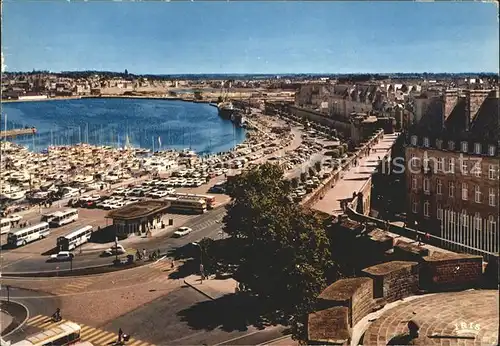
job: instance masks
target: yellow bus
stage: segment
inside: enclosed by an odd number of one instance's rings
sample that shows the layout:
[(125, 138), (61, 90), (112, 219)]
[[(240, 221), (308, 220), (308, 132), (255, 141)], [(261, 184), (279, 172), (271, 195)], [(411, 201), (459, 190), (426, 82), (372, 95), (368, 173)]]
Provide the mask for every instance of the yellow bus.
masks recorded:
[(23, 340), (12, 345), (13, 346), (55, 346), (74, 345), (80, 343), (80, 337), (81, 327), (77, 324), (73, 322), (68, 321), (50, 329), (44, 331), (31, 336)]

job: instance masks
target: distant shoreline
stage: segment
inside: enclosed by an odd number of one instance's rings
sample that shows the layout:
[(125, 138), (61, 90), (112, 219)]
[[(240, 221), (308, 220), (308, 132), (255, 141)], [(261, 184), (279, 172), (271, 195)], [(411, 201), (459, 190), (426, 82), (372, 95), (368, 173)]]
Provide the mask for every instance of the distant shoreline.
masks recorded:
[(114, 98), (134, 99), (167, 100), (174, 100), (187, 102), (198, 103), (203, 103), (212, 104), (215, 102), (212, 100), (197, 100), (189, 98), (177, 97), (170, 97), (147, 95), (143, 96), (139, 95), (101, 95), (97, 96), (75, 96), (61, 97), (57, 97), (42, 99), (7, 100), (1, 100), (1, 103), (11, 103), (34, 102), (39, 102), (63, 100), (88, 99)]

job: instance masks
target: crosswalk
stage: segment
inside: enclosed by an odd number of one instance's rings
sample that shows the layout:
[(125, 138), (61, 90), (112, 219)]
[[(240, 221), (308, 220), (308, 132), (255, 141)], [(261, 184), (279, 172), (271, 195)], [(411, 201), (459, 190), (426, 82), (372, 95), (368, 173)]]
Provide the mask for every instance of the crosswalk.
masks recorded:
[(98, 278), (96, 277), (84, 277), (80, 278), (75, 278), (74, 280), (67, 284), (63, 285), (59, 288), (52, 292), (58, 295), (66, 295), (78, 293), (84, 291), (84, 289), (88, 287), (98, 280)]
[[(82, 341), (89, 342), (97, 346), (105, 346), (117, 340), (117, 333), (110, 332), (78, 323), (81, 327), (80, 336)], [(30, 318), (25, 324), (28, 326), (46, 330), (53, 328), (63, 323), (68, 321), (63, 319), (59, 322), (53, 322), (50, 317), (43, 315), (37, 315)], [(153, 346), (154, 344), (132, 338), (131, 337), (125, 346)]]
[(211, 226), (215, 224), (220, 224), (220, 217), (219, 219), (211, 218), (213, 219), (206, 220), (200, 223), (198, 223), (192, 227), (193, 231), (195, 231), (203, 229)]

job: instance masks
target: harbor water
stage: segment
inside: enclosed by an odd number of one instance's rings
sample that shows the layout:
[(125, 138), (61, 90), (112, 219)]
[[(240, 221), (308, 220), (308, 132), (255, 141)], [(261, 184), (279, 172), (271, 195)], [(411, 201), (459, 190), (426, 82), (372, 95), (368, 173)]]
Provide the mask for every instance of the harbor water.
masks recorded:
[(121, 148), (128, 142), (130, 146), (157, 150), (190, 148), (201, 155), (226, 151), (245, 140), (245, 130), (234, 126), (230, 120), (225, 120), (218, 116), (216, 108), (207, 104), (170, 100), (118, 98), (92, 98), (88, 99), (56, 100), (33, 102), (2, 103), (2, 113), (7, 115), (7, 129), (35, 126), (37, 130), (36, 135), (19, 136), (12, 141), (25, 146), (34, 151), (42, 151), (50, 145), (70, 145), (84, 142), (96, 145), (107, 145)]

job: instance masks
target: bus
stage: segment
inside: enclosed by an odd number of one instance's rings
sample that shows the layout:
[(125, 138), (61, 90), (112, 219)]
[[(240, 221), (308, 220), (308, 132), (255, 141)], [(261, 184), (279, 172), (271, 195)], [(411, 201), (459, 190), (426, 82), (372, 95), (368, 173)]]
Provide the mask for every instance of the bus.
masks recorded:
[(80, 342), (81, 327), (77, 324), (73, 322), (67, 321), (57, 326), (38, 333), (26, 338), (26, 339), (16, 343), (11, 346), (55, 346), (74, 345)]
[(215, 200), (215, 196), (205, 195), (199, 194), (179, 193), (174, 193), (169, 195), (184, 199), (193, 199), (197, 200), (200, 199), (204, 199), (206, 203), (207, 209), (213, 209), (215, 206), (216, 201)]
[(78, 220), (78, 210), (76, 209), (67, 209), (67, 210), (55, 212), (53, 215), (54, 217), (49, 223), (51, 227), (58, 227), (75, 221)]
[(19, 247), (17, 246), (25, 245), (30, 242), (44, 238), (50, 235), (49, 224), (45, 222), (42, 222), (35, 225), (29, 226), (14, 232), (9, 232), (7, 238), (7, 243), (13, 246)]
[(49, 213), (42, 214), (41, 221), (44, 222), (50, 223), (54, 218), (57, 214), (59, 212), (53, 212)]
[(93, 230), (92, 226), (86, 226), (77, 229), (65, 236), (57, 237), (57, 248), (61, 251), (70, 251), (83, 244), (90, 240)]
[(206, 201), (201, 198), (197, 199), (181, 198), (175, 199), (177, 200), (170, 201), (170, 205), (169, 209), (173, 211), (185, 213), (190, 213), (201, 214), (205, 213), (207, 208)]
[(0, 234), (8, 233), (9, 232), (11, 227), (11, 223), (10, 219), (6, 218), (2, 218), (1, 220), (0, 218)]

